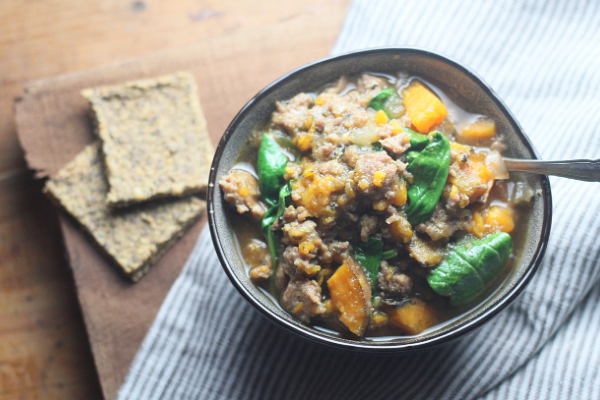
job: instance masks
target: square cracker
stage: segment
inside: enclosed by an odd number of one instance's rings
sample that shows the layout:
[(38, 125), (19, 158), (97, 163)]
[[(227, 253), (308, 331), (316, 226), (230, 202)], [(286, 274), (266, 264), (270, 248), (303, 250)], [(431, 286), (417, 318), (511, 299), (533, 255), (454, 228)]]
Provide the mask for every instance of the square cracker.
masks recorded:
[(121, 210), (112, 209), (106, 203), (105, 198), (108, 191), (101, 158), (100, 142), (88, 146), (60, 171), (55, 178), (47, 182), (44, 191), (78, 221), (111, 260), (129, 277), (134, 281), (139, 280), (148, 270), (184, 233), (201, 215), (205, 207), (205, 202), (193, 196), (175, 200), (152, 202)]
[(130, 81), (120, 85), (84, 89), (81, 93), (89, 102), (95, 115), (98, 135), (102, 141), (102, 150), (110, 189), (106, 200), (108, 205), (117, 207), (145, 201), (153, 198), (169, 196), (180, 196), (200, 191), (206, 187), (214, 150), (209, 137), (193, 77), (190, 73), (180, 72), (175, 74), (149, 79)]

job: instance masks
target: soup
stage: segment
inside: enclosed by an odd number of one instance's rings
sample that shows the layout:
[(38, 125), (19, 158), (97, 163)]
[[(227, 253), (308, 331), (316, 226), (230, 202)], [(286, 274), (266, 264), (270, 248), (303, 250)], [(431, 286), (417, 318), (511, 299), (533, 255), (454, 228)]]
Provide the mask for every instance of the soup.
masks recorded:
[(438, 88), (420, 78), (400, 73), (393, 75), (368, 73), (342, 78), (316, 93), (300, 93), (289, 100), (277, 102), (270, 120), (255, 128), (240, 153), (237, 164), (219, 182), (229, 209), (242, 256), (247, 265), (250, 278), (273, 297), (283, 309), (302, 322), (335, 335), (355, 339), (376, 340), (421, 334), (476, 306), (498, 287), (514, 265), (513, 240), (525, 234), (532, 191), (525, 183), (511, 180), (502, 162), (501, 154), (506, 148), (501, 132), (497, 132), (495, 121), (483, 115), (471, 114), (458, 107)]

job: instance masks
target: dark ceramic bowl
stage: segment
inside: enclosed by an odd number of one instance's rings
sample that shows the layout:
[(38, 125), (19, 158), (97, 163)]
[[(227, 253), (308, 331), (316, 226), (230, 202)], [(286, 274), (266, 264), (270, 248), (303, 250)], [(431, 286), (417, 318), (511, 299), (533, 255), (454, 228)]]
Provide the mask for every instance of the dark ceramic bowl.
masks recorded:
[[(247, 300), (271, 320), (296, 334), (316, 342), (344, 349), (375, 352), (398, 352), (425, 349), (460, 337), (485, 323), (514, 300), (525, 287), (536, 271), (544, 254), (550, 230), (551, 220), (551, 195), (549, 182), (546, 176), (531, 175), (524, 177), (536, 192), (529, 220), (529, 227), (519, 240), (515, 240), (515, 253), (519, 255), (515, 263), (515, 267), (498, 289), (485, 300), (463, 315), (436, 328), (416, 336), (400, 338), (389, 341), (355, 341), (332, 336), (303, 324), (285, 312), (251, 282), (240, 255), (230, 220), (234, 214), (228, 210), (218, 183), (221, 177), (229, 172), (235, 163), (241, 148), (253, 128), (270, 117), (276, 101), (288, 99), (300, 92), (317, 90), (339, 78), (343, 74), (352, 74), (365, 71), (380, 72), (404, 71), (421, 77), (443, 88), (446, 94), (469, 112), (487, 115), (497, 122), (498, 131), (503, 133), (509, 147), (508, 155), (519, 158), (536, 159), (538, 155), (528, 138), (509, 110), (486, 83), (470, 70), (458, 63), (433, 52), (412, 48), (381, 48), (355, 52), (314, 62), (291, 72), (267, 86), (245, 105), (235, 117), (225, 132), (217, 148), (210, 174), (208, 196), (209, 224), (214, 245), (224, 269), (234, 285)], [(460, 98), (468, 99), (468, 104), (461, 104)]]

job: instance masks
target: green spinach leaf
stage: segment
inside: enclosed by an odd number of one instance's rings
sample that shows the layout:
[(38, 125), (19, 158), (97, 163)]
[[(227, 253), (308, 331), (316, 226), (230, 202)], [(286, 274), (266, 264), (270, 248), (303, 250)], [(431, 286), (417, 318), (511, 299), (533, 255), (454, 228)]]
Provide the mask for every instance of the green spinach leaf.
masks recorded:
[(435, 268), (427, 278), (429, 285), (439, 294), (443, 296), (449, 296), (452, 305), (461, 305), (469, 302), (477, 297), (506, 263), (512, 251), (512, 237), (508, 234), (501, 231), (465, 245), (456, 247), (437, 268)]
[(259, 186), (263, 200), (272, 207), (277, 201), (277, 196), (283, 180), (288, 159), (282, 151), (280, 147), (272, 136), (265, 133), (262, 137), (261, 145), (259, 149), (257, 161), (257, 171), (259, 179)]
[(398, 118), (404, 110), (404, 106), (400, 97), (396, 91), (392, 89), (385, 89), (371, 99), (367, 106), (377, 111), (379, 110), (383, 110), (389, 118)]
[(275, 206), (271, 206), (261, 221), (261, 228), (264, 235), (267, 241), (267, 243), (271, 256), (274, 267), (276, 265), (277, 257), (277, 251), (278, 243), (275, 236), (275, 232), (271, 228), (273, 224), (277, 219), (278, 209), (278, 205), (273, 205)]
[(371, 144), (371, 146), (372, 150), (376, 152), (384, 150), (383, 149), (383, 144), (382, 146), (381, 142), (378, 141)]
[(450, 145), (448, 139), (441, 133), (436, 131), (432, 133), (433, 139), (408, 165), (407, 170), (413, 174), (413, 182), (407, 193), (409, 202), (406, 212), (407, 218), (412, 225), (424, 222), (430, 219), (438, 202), (447, 179), (450, 161)]
[(414, 151), (415, 150), (421, 150), (427, 146), (430, 142), (429, 136), (419, 133), (407, 128), (403, 128), (404, 131), (409, 134), (410, 138), (410, 145), (411, 143), (410, 149)]
[(385, 260), (397, 257), (398, 253), (397, 250), (393, 249), (389, 250), (388, 250), (382, 253), (382, 259)]
[(412, 163), (417, 156), (418, 156), (419, 152), (417, 151), (409, 151), (406, 155), (406, 161), (408, 164)]
[(383, 243), (381, 240), (373, 238), (369, 238), (368, 242), (363, 242), (353, 245), (354, 255), (355, 260), (366, 270), (371, 282), (372, 290), (373, 294), (376, 286), (377, 275), (379, 271), (382, 258), (383, 248)]
[(267, 241), (267, 243), (272, 259), (274, 272), (277, 264), (277, 249), (279, 244), (279, 240), (272, 228), (273, 223), (281, 216), (282, 216), (285, 210), (287, 201), (291, 196), (291, 183), (287, 183), (279, 189), (278, 202), (270, 207), (264, 216), (261, 222), (261, 229)]

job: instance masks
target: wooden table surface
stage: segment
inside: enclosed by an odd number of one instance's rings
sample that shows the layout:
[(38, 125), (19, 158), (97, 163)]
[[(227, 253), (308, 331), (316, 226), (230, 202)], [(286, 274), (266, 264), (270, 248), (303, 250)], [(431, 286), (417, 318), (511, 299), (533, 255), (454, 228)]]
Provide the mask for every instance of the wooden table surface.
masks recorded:
[[(0, 157), (0, 399), (93, 399), (102, 397), (70, 270), (65, 260), (61, 236), (54, 210), (40, 192), (41, 183), (32, 178), (33, 174), (27, 170), (17, 138), (12, 110), (14, 98), (22, 95), (22, 88), (28, 81), (131, 59), (157, 52), (227, 36), (236, 38), (267, 27), (287, 27), (282, 32), (301, 35), (308, 29), (325, 32), (323, 40), (332, 45), (346, 11), (348, 0), (280, 0), (276, 2), (264, 0), (227, 0), (215, 1), (195, 0), (168, 1), (65, 0), (43, 1), (3, 0), (0, 4)], [(315, 58), (326, 55), (318, 53)]]

